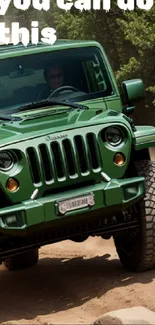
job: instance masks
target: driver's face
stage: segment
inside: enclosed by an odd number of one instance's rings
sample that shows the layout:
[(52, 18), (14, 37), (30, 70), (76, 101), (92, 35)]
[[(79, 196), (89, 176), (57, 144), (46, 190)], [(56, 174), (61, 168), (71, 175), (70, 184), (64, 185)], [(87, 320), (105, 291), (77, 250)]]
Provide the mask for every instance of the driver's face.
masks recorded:
[(61, 68), (57, 67), (53, 68), (49, 68), (48, 74), (47, 77), (47, 81), (49, 88), (54, 89), (56, 89), (62, 86), (63, 86), (63, 79), (64, 81), (63, 74)]

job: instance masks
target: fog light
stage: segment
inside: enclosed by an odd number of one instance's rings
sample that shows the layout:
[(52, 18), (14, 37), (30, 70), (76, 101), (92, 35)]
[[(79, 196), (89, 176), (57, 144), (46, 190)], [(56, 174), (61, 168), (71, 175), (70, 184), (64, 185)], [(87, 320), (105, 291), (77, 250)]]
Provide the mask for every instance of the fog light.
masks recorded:
[(6, 186), (6, 187), (9, 191), (13, 192), (17, 190), (19, 186), (18, 182), (13, 178), (11, 178), (7, 181)]
[(114, 157), (114, 163), (119, 166), (120, 166), (124, 165), (125, 161), (125, 156), (124, 155), (120, 153), (116, 153)]

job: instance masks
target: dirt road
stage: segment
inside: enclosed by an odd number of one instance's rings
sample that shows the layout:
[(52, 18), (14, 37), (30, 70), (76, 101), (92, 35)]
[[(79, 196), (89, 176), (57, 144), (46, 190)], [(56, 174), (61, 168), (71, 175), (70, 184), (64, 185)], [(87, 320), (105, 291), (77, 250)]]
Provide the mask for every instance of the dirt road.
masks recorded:
[(106, 241), (98, 237), (94, 238), (89, 238), (86, 242), (79, 244), (68, 241), (44, 247), (40, 251), (40, 259), (37, 266), (26, 270), (12, 273), (0, 265), (0, 324), (83, 324), (90, 324), (95, 318), (103, 313), (116, 309), (139, 305), (147, 307), (155, 311), (154, 297), (155, 287), (155, 270), (140, 274), (136, 274), (130, 273), (123, 269), (118, 259), (112, 240)]

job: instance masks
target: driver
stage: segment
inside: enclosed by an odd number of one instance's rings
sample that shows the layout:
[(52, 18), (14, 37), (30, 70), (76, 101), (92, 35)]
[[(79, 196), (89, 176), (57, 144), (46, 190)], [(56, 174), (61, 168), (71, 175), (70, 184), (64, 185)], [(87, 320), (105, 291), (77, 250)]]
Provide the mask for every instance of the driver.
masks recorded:
[(54, 90), (58, 89), (60, 87), (64, 86), (64, 75), (63, 70), (61, 65), (57, 63), (53, 63), (49, 65), (44, 69), (44, 78), (46, 82), (47, 85), (46, 86), (40, 93), (38, 97), (38, 99), (43, 99), (47, 98), (52, 94)]
[(44, 73), (44, 77), (47, 83), (47, 85), (49, 89), (49, 91), (53, 91), (58, 88), (63, 86), (64, 84), (64, 79), (63, 70), (61, 66), (62, 65), (56, 64), (52, 64), (54, 65), (49, 65), (49, 66), (45, 68)]

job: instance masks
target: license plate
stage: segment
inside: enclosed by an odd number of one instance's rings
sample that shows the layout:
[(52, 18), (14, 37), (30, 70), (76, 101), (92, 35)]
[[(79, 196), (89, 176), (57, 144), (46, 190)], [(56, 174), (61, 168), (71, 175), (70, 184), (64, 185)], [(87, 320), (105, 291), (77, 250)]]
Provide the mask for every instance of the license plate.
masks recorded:
[(60, 202), (58, 202), (58, 209), (61, 214), (65, 214), (67, 211), (71, 211), (87, 207), (92, 206), (95, 204), (94, 200), (94, 196), (93, 194), (89, 194), (87, 195), (78, 197), (70, 199), (65, 200)]

